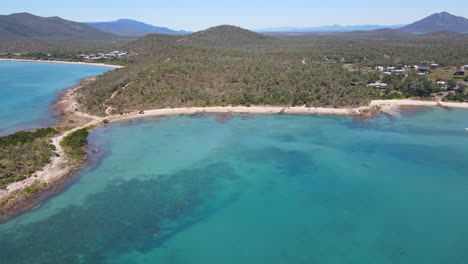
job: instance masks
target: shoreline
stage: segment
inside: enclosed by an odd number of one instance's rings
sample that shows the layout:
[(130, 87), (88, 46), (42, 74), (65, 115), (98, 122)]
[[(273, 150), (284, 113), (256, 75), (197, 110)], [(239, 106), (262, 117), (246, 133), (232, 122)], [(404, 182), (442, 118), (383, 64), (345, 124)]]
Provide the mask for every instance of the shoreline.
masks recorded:
[[(5, 189), (0, 191), (0, 222), (8, 220), (31, 208), (36, 207), (41, 200), (36, 198), (55, 190), (59, 185), (72, 177), (85, 164), (77, 165), (68, 165), (69, 160), (60, 144), (64, 137), (77, 130), (88, 127), (98, 127), (108, 122), (110, 123), (134, 119), (141, 119), (149, 117), (207, 114), (281, 114), (351, 116), (363, 118), (369, 118), (381, 113), (392, 115), (400, 113), (400, 106), (420, 106), (468, 109), (468, 103), (425, 101), (407, 99), (401, 100), (373, 100), (366, 106), (354, 108), (335, 108), (313, 107), (257, 106), (195, 107), (152, 109), (139, 111), (135, 110), (125, 114), (120, 115), (94, 116), (80, 111), (80, 106), (76, 99), (76, 92), (87, 82), (93, 81), (95, 77), (89, 77), (80, 81), (79, 85), (64, 90), (58, 99), (52, 104), (62, 115), (57, 126), (72, 126), (73, 128), (51, 139), (52, 143), (57, 148), (58, 157), (52, 157), (49, 163), (30, 177), (22, 181), (12, 183)], [(24, 193), (24, 188), (46, 182), (46, 186), (37, 193), (30, 195)], [(70, 123), (72, 117), (74, 122)], [(1, 201), (6, 201), (3, 205)]]
[(108, 67), (116, 69), (120, 68), (124, 68), (124, 66), (101, 63), (80, 62), (63, 61), (55, 60), (43, 60), (23, 59), (14, 59), (0, 58), (0, 61), (9, 61), (26, 62), (30, 62), (47, 63), (66, 64), (77, 65), (96, 66)]
[(432, 101), (427, 101), (407, 99), (395, 99), (391, 100), (372, 100), (369, 106), (379, 106), (385, 109), (386, 107), (409, 106), (420, 106), (439, 107), (460, 108), (464, 109), (468, 109), (468, 103), (458, 102), (454, 102)]
[(213, 114), (253, 114), (266, 115), (273, 114), (322, 115), (347, 116), (353, 116), (360, 115), (363, 111), (367, 110), (367, 107), (355, 108), (325, 108), (303, 107), (293, 107), (271, 106), (252, 106), (248, 107), (244, 106), (231, 106), (219, 107), (213, 106), (215, 107), (196, 107), (174, 108), (163, 108), (159, 109), (141, 110), (145, 113), (140, 114), (137, 110), (121, 115), (114, 115), (102, 117), (103, 121), (105, 119), (111, 123), (126, 120), (150, 117), (172, 116), (179, 115)]
[(151, 117), (155, 117), (179, 115), (210, 114), (272, 114), (323, 115), (346, 116), (353, 116), (371, 117), (378, 113), (383, 113), (393, 115), (399, 112), (400, 107), (405, 106), (420, 106), (468, 109), (468, 103), (454, 102), (421, 101), (417, 100), (405, 99), (402, 100), (399, 99), (395, 100), (373, 100), (366, 106), (354, 108), (338, 108), (308, 107), (304, 106), (300, 107), (264, 106), (252, 106), (248, 107), (244, 106), (208, 107), (163, 108), (159, 109), (141, 110), (145, 113), (141, 114), (135, 110), (129, 113), (121, 115), (113, 115), (100, 117), (102, 121), (106, 120), (110, 123), (119, 121)]

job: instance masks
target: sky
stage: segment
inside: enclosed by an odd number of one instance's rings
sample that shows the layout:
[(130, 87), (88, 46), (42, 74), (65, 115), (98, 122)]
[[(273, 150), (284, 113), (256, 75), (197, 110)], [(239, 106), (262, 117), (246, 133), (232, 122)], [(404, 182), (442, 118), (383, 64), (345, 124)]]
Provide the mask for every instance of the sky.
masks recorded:
[(1, 0), (0, 7), (0, 14), (8, 14), (22, 12), (27, 12), (41, 16), (57, 16), (70, 20), (82, 22), (109, 21), (125, 18), (133, 19), (158, 26), (195, 31), (223, 24), (235, 25), (250, 29), (258, 29), (282, 27), (311, 27), (336, 24), (347, 25), (355, 25), (370, 24), (385, 25), (408, 24), (434, 13), (445, 11), (460, 16), (468, 17), (468, 5), (453, 2), (429, 0), (403, 0), (381, 1), (357, 0), (285, 0), (281, 1), (271, 0), (229, 0), (225, 1), (205, 0), (192, 1), (184, 0), (73, 0)]

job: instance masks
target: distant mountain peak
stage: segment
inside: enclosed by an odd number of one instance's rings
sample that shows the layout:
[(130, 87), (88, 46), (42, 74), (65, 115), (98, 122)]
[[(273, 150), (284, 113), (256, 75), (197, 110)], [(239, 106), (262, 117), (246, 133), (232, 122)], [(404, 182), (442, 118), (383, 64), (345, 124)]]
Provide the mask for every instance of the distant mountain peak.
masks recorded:
[(447, 16), (453, 16), (453, 15), (445, 11), (438, 13), (437, 13), (433, 15)]
[[(124, 21), (133, 22), (138, 22), (140, 21), (138, 21), (131, 19), (126, 18), (122, 18), (122, 19), (115, 20), (118, 22)], [(140, 22), (140, 23), (144, 23), (142, 22)]]
[(420, 34), (422, 34), (439, 31), (448, 31), (460, 33), (468, 33), (468, 19), (464, 18), (465, 17), (456, 16), (444, 11), (445, 12), (436, 13), (429, 16), (406, 26), (401, 28), (400, 30)]

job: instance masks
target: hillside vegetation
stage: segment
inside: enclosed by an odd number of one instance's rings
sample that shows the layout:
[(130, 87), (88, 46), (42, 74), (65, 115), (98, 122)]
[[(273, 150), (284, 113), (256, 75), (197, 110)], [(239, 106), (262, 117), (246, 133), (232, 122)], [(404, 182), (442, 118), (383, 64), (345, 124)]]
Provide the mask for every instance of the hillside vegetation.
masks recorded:
[(48, 163), (50, 159), (55, 153), (55, 146), (49, 143), (49, 138), (57, 134), (59, 131), (53, 128), (46, 128), (30, 132), (21, 131), (4, 137), (0, 137), (0, 189), (4, 188), (10, 183), (28, 178), (35, 172), (43, 168)]
[[(442, 66), (463, 65), (468, 50), (467, 46), (468, 38), (464, 36), (452, 41), (434, 36), (430, 38), (417, 36), (408, 38), (372, 37), (315, 36), (285, 37), (277, 38), (260, 35), (240, 28), (228, 26), (221, 26), (187, 36), (150, 35), (126, 46), (125, 49), (141, 54), (124, 68), (107, 73), (80, 90), (80, 101), (89, 112), (96, 114), (103, 115), (106, 108), (111, 107), (114, 113), (143, 109), (173, 107), (241, 105), (259, 105), (353, 107), (365, 105), (372, 99), (381, 97), (380, 92), (367, 85), (381, 78), (379, 73), (367, 68), (377, 66), (391, 66), (396, 64), (425, 65), (435, 61)], [(401, 80), (392, 82), (392, 87), (410, 87), (401, 89), (408, 96), (426, 95), (437, 88), (424, 76), (412, 79), (412, 85), (407, 85)]]
[(72, 132), (64, 138), (60, 144), (64, 149), (65, 152), (70, 159), (71, 164), (81, 164), (85, 162), (85, 158), (87, 142), (87, 138), (89, 134), (88, 130), (85, 128)]

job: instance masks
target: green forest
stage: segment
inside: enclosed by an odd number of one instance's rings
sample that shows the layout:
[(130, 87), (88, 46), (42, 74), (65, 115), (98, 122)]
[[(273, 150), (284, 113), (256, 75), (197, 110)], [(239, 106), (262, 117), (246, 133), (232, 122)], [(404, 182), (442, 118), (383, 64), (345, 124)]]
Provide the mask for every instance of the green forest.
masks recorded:
[(448, 40), (442, 37), (432, 36), (393, 37), (325, 36), (272, 37), (263, 36), (234, 27), (221, 27), (184, 37), (160, 35), (149, 35), (135, 42), (124, 45), (123, 49), (140, 55), (121, 62), (127, 67), (104, 74), (80, 90), (80, 103), (91, 113), (103, 116), (106, 106), (111, 106), (115, 114), (140, 109), (199, 106), (256, 105), (355, 107), (365, 105), (373, 99), (394, 97), (399, 98), (413, 97), (430, 100), (432, 94), (442, 90), (426, 76), (417, 75), (416, 71), (408, 71), (408, 77), (392, 76), (389, 82), (390, 89), (384, 93), (367, 85), (384, 78), (374, 70), (374, 66), (415, 65), (429, 65), (437, 62), (441, 68), (460, 67), (468, 56), (468, 38), (464, 36)]

